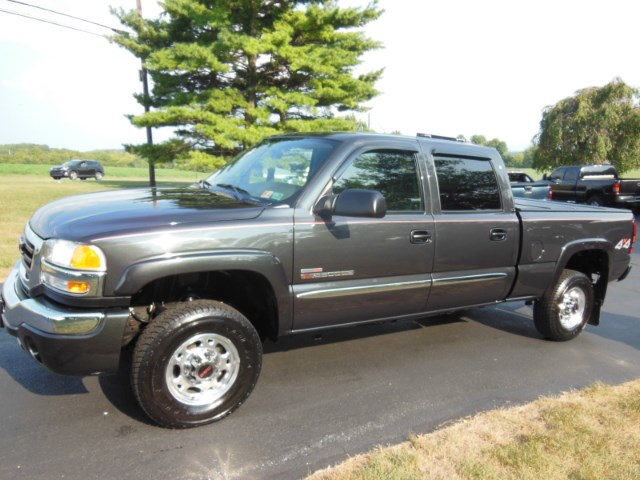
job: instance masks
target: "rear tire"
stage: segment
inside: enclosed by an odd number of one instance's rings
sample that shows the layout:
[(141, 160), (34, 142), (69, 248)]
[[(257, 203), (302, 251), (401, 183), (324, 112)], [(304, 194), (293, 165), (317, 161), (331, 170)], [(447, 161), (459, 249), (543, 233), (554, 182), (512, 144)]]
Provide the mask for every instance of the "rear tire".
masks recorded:
[(197, 300), (179, 304), (164, 311), (150, 323), (140, 336), (134, 350), (131, 378), (133, 391), (142, 408), (152, 420), (162, 426), (170, 428), (187, 428), (203, 425), (220, 420), (238, 408), (249, 396), (257, 382), (262, 364), (262, 346), (256, 330), (246, 317), (228, 305), (215, 301)]
[(98, 181), (102, 180), (103, 176), (104, 175), (100, 172), (97, 172), (95, 175), (95, 180)]
[(589, 198), (586, 203), (589, 205), (594, 206), (602, 206), (605, 204), (604, 203), (601, 197), (597, 195), (594, 195)]
[(545, 338), (556, 341), (567, 341), (577, 337), (586, 326), (591, 315), (594, 301), (593, 286), (588, 277), (581, 272), (565, 269), (557, 282), (548, 293), (534, 304), (534, 322), (537, 329)]

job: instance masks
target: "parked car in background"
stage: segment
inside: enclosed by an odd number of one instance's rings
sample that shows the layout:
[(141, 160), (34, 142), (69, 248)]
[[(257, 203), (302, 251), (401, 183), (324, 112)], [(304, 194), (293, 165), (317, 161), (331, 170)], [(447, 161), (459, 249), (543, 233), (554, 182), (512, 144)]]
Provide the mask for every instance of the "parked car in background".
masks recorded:
[(546, 178), (553, 186), (554, 200), (576, 203), (584, 203), (596, 206), (603, 206), (620, 207), (637, 210), (640, 206), (640, 179), (620, 179), (614, 165), (606, 164), (600, 165), (565, 166), (557, 168)]
[(79, 178), (83, 180), (90, 178), (94, 178), (97, 180), (101, 180), (104, 176), (104, 169), (100, 162), (91, 160), (71, 160), (60, 166), (55, 166), (50, 169), (50, 176), (55, 179), (58, 180), (64, 177), (74, 180)]
[(508, 171), (509, 180), (514, 197), (519, 197), (523, 198), (547, 200), (552, 199), (553, 190), (549, 182), (545, 181), (540, 181), (536, 182), (531, 176), (524, 172), (518, 171)]

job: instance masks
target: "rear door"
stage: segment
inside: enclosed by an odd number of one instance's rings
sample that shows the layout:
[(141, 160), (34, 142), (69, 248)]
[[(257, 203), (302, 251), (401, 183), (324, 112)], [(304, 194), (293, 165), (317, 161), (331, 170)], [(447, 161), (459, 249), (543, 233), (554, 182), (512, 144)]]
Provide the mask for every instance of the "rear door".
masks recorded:
[[(515, 269), (519, 245), (519, 220), (511, 204), (502, 198), (501, 191), (508, 188), (508, 183), (501, 185), (490, 158), (458, 155), (435, 154), (434, 161), (438, 192), (438, 204), (434, 210), (435, 228), (435, 258), (432, 276), (433, 282), (428, 307), (429, 311), (490, 303), (507, 297), (515, 278)], [(505, 169), (500, 163), (499, 168)]]
[(323, 219), (311, 213), (297, 210), (295, 219), (294, 274), (293, 286), (295, 317), (294, 330), (312, 329), (331, 325), (348, 324), (415, 314), (425, 310), (431, 283), (430, 273), (433, 261), (433, 244), (434, 224), (432, 215), (428, 214), (422, 183), (425, 177), (415, 140), (392, 146), (370, 146), (354, 150), (335, 173), (329, 193), (337, 194), (349, 188), (378, 190), (385, 196), (388, 211), (384, 219), (334, 217)]

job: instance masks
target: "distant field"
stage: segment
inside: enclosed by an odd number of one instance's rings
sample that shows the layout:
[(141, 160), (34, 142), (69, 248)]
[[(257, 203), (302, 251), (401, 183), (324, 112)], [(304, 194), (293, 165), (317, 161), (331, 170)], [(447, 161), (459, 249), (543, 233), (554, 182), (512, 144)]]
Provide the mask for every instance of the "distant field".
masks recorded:
[[(17, 246), (19, 237), (22, 233), (26, 222), (37, 208), (60, 197), (103, 190), (148, 186), (148, 168), (107, 167), (105, 179), (99, 182), (92, 179), (84, 181), (79, 180), (73, 181), (66, 179), (56, 181), (49, 177), (49, 165), (24, 165), (0, 164), (0, 283), (4, 280), (19, 257)], [(157, 186), (185, 185), (205, 177), (207, 174), (165, 169), (156, 169)]]

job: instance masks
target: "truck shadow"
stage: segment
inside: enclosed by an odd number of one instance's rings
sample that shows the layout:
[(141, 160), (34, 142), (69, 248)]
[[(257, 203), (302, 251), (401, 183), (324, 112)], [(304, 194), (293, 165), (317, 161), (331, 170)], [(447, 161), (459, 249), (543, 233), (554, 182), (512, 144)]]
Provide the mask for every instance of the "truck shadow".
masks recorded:
[(56, 374), (46, 369), (28, 356), (17, 344), (12, 337), (0, 332), (4, 336), (0, 341), (0, 368), (7, 372), (10, 377), (31, 393), (42, 396), (58, 396), (88, 393), (81, 377), (73, 377)]
[(123, 351), (118, 372), (114, 375), (102, 376), (98, 379), (100, 387), (107, 400), (121, 413), (129, 418), (141, 423), (152, 426), (157, 427), (146, 415), (140, 406), (132, 390), (130, 381), (131, 367), (133, 348), (127, 348)]
[(640, 320), (637, 316), (614, 314), (616, 313), (602, 312), (601, 325), (597, 326), (588, 326), (587, 331), (592, 334), (611, 340), (628, 345), (640, 351), (640, 327), (639, 329)]
[(291, 335), (281, 338), (276, 342), (268, 340), (264, 342), (263, 347), (264, 354), (276, 353), (322, 345), (338, 343), (390, 334), (410, 331), (432, 326), (451, 324), (465, 322), (460, 313), (451, 314), (420, 318), (416, 320), (395, 320), (375, 322), (354, 326), (337, 327), (319, 332), (304, 332)]
[(522, 302), (500, 304), (496, 306), (470, 309), (468, 312), (468, 319), (488, 327), (510, 334), (533, 339), (542, 339), (542, 337), (537, 331), (533, 322), (533, 314), (532, 307), (526, 305)]

